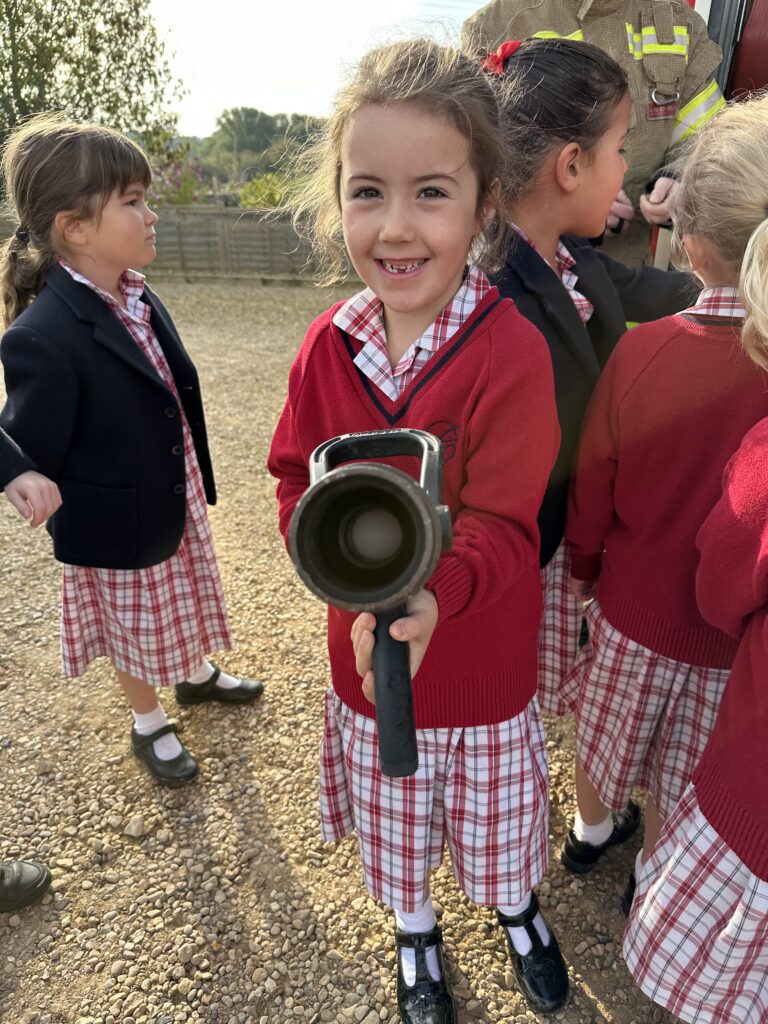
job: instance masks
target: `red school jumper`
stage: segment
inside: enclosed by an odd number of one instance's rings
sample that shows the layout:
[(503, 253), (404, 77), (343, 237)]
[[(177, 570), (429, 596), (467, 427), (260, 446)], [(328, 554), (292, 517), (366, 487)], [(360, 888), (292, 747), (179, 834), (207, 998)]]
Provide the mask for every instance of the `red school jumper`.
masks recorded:
[[(340, 303), (319, 316), (311, 326), (291, 369), (287, 401), (274, 436), (267, 466), (276, 478), (281, 530), (285, 537), (295, 505), (308, 485), (308, 460), (315, 447), (330, 437), (349, 432), (409, 427), (429, 431), (444, 439), (444, 496), (453, 520), (453, 548), (442, 556), (427, 586), (435, 593), (439, 608), (439, 622), (413, 685), (417, 728), (461, 727), (503, 722), (522, 713), (536, 692), (537, 640), (541, 607), (537, 515), (559, 442), (551, 361), (542, 335), (493, 287), (461, 328), (410, 383), (397, 400), (386, 399), (354, 365), (355, 346), (331, 320)], [(373, 718), (374, 708), (363, 696), (350, 642), (350, 628), (357, 614), (328, 607), (328, 642), (333, 686), (340, 699), (357, 713)], [(417, 459), (392, 459), (390, 463), (417, 476)]]
[(598, 578), (597, 600), (607, 621), (623, 635), (670, 660), (715, 668), (729, 668), (735, 655), (736, 643), (704, 619), (696, 605), (694, 582), (698, 558), (695, 535), (720, 494), (722, 470), (747, 431), (768, 412), (767, 376), (750, 361), (740, 346), (740, 322), (700, 315), (695, 309), (635, 328), (620, 340), (603, 373), (591, 403), (570, 500), (566, 538), (572, 550), (572, 575), (583, 580)]
[(747, 867), (761, 879), (768, 882), (768, 419), (764, 419), (748, 433), (725, 473), (723, 494), (696, 538), (702, 555), (696, 582), (698, 602), (706, 619), (733, 637), (740, 637), (738, 651), (712, 734), (693, 779), (699, 804), (708, 821)]

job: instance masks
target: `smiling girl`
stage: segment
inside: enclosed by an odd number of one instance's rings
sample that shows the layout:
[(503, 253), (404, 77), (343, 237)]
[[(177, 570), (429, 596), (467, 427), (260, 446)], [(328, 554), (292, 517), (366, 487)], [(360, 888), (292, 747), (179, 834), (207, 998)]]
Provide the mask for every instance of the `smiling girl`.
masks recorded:
[(450, 434), (452, 445), (446, 449), (444, 498), (453, 519), (453, 549), (443, 555), (426, 587), (409, 601), (407, 616), (392, 624), (391, 635), (410, 644), (420, 769), (411, 778), (386, 778), (378, 764), (371, 673), (374, 616), (327, 610), (332, 687), (327, 696), (321, 779), (323, 834), (329, 841), (356, 830), (368, 891), (396, 912), (399, 1012), (405, 1024), (453, 1024), (457, 1014), (442, 962), (442, 940), (430, 897), (430, 872), (440, 864), (446, 839), (456, 877), (470, 900), (495, 907), (508, 938), (512, 963), (525, 998), (538, 1010), (553, 1010), (567, 999), (568, 977), (559, 949), (531, 891), (547, 869), (547, 767), (536, 699), (536, 650), (541, 601), (536, 516), (559, 443), (550, 360), (543, 338), (489, 282), (481, 268), (494, 260), (483, 232), (504, 200), (508, 152), (501, 111), (504, 94), (471, 59), (422, 40), (382, 48), (367, 55), (339, 99), (293, 203), (296, 219), (338, 276), (344, 265), (342, 242), (366, 289), (320, 315), (310, 328), (291, 370), (286, 404), (273, 440), (268, 467), (278, 480), (280, 527), (286, 535), (294, 509), (309, 482), (307, 462), (316, 445), (338, 434), (403, 426)]

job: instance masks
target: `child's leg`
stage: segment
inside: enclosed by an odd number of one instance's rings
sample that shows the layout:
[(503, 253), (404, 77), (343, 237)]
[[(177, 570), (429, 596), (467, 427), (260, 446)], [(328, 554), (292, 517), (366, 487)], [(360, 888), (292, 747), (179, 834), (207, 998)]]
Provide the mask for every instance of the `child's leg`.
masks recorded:
[(648, 859), (658, 839), (665, 821), (665, 819), (659, 811), (653, 798), (649, 794), (645, 806), (645, 828), (642, 855), (643, 863)]
[[(137, 757), (143, 762), (158, 781), (172, 785), (179, 784), (194, 777), (198, 770), (196, 762), (176, 736), (174, 726), (170, 726), (167, 716), (158, 699), (155, 687), (122, 670), (116, 668), (117, 679), (132, 709), (134, 720), (132, 739), (132, 748)], [(168, 730), (152, 739), (160, 730)]]

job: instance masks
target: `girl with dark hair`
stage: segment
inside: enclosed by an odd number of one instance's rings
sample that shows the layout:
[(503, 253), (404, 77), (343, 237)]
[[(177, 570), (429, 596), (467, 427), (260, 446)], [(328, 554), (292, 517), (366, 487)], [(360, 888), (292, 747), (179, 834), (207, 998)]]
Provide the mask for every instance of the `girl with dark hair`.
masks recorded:
[[(99, 125), (77, 124), (57, 115), (39, 115), (24, 122), (8, 139), (3, 164), (7, 196), (20, 221), (0, 257), (0, 286), (8, 328), (0, 346), (7, 396), (0, 423), (12, 443), (5, 459), (0, 448), (0, 472), (12, 474), (21, 513), (27, 512), (36, 469), (61, 490), (62, 503), (48, 523), (56, 558), (63, 563), (62, 650), (65, 675), (78, 678), (95, 657), (108, 656), (134, 713), (131, 749), (159, 783), (178, 786), (197, 775), (197, 763), (177, 737), (157, 698), (155, 686), (175, 685), (177, 703), (190, 704), (213, 700), (241, 703), (259, 696), (263, 684), (226, 676), (204, 659), (208, 650), (229, 648), (231, 635), (205, 507), (216, 500), (198, 379), (167, 311), (134, 268), (147, 265), (154, 259), (156, 214), (145, 203), (151, 172), (142, 150), (120, 133)], [(46, 511), (59, 495), (42, 495)]]
[[(509, 129), (514, 133), (506, 262), (492, 278), (502, 295), (512, 298), (522, 313), (545, 334), (552, 359), (562, 442), (539, 515), (544, 610), (539, 641), (539, 699), (544, 709), (559, 715), (571, 710), (560, 685), (578, 653), (584, 605), (569, 592), (569, 556), (562, 542), (569, 484), (584, 413), (600, 372), (628, 321), (648, 321), (685, 307), (697, 291), (691, 276), (642, 266), (630, 269), (596, 249), (587, 239), (600, 234), (627, 167), (622, 150), (630, 124), (630, 101), (625, 73), (605, 52), (590, 44), (563, 39), (539, 39), (507, 42), (485, 60), (485, 68), (509, 81), (513, 89), (505, 111)], [(639, 823), (635, 807), (612, 827), (612, 841), (626, 840)]]

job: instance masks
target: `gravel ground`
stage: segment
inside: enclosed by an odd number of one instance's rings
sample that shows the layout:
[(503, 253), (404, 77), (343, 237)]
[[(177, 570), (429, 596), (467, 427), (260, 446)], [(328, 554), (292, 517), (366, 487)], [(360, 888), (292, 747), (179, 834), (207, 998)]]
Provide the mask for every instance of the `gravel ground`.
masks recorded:
[[(245, 710), (206, 706), (175, 711), (172, 694), (163, 701), (180, 723), (185, 741), (201, 761), (201, 777), (183, 790), (166, 791), (153, 785), (128, 752), (130, 716), (105, 663), (99, 662), (77, 683), (62, 679), (58, 657), (58, 572), (46, 534), (22, 528), (6, 502), (0, 510), (2, 615), (0, 657), (0, 857), (35, 857), (50, 864), (55, 882), (42, 904), (12, 916), (0, 914), (0, 1019), (9, 1024), (150, 1024), (397, 1021), (390, 915), (365, 895), (354, 840), (328, 846), (318, 838), (317, 753), (322, 724), (321, 699), (327, 680), (322, 607), (300, 584), (278, 538), (273, 483), (264, 468), (269, 439), (283, 400), (289, 363), (312, 316), (330, 303), (331, 293), (307, 288), (166, 284), (159, 287), (201, 372), (220, 494), (211, 518), (238, 646), (220, 658), (225, 669), (267, 679), (263, 701)], [(575, 1024), (644, 1024), (671, 1020), (636, 991), (620, 956), (623, 920), (618, 903), (637, 845), (616, 851), (587, 879), (575, 879), (562, 870), (556, 854), (572, 813), (572, 730), (568, 722), (547, 721), (552, 785), (552, 868), (540, 888), (541, 903), (556, 929), (572, 973), (572, 1000), (555, 1018)], [(491, 912), (468, 904), (444, 865), (433, 880), (463, 1021), (524, 1022), (539, 1020), (519, 998)]]

